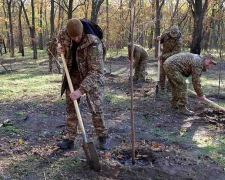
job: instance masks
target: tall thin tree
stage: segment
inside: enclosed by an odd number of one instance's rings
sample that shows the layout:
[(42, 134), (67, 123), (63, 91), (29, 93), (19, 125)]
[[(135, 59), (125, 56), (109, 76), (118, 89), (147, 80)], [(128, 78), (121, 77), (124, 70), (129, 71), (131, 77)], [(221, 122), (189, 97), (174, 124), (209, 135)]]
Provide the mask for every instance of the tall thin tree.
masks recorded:
[(19, 14), (18, 19), (19, 33), (19, 51), (22, 55), (23, 56), (24, 56), (24, 52), (23, 37), (23, 31), (21, 18), (22, 14), (22, 7), (21, 2), (17, 4), (19, 4)]
[(190, 52), (196, 54), (200, 54), (201, 52), (201, 47), (202, 35), (203, 23), (204, 15), (208, 7), (208, 0), (205, 0), (204, 2), (205, 2), (203, 6), (203, 4), (203, 0), (188, 0), (189, 3), (191, 7), (191, 11), (194, 19), (194, 28), (192, 36), (192, 41), (191, 48)]
[(7, 0), (8, 17), (9, 19), (10, 35), (10, 57), (14, 57), (14, 42), (13, 29), (12, 14), (11, 10), (12, 0)]
[(51, 8), (50, 17), (51, 31), (51, 39), (54, 35), (54, 0), (51, 0)]
[[(155, 29), (155, 37), (159, 36), (160, 34), (160, 22), (161, 16), (160, 18), (161, 12), (161, 10), (165, 2), (165, 0), (161, 0), (161, 4), (160, 5), (160, 0), (156, 0), (156, 14)], [(155, 55), (159, 54), (158, 53), (157, 42), (156, 37), (155, 39)]]
[(40, 15), (39, 19), (40, 17), (39, 25), (40, 29), (39, 36), (39, 47), (42, 51), (44, 49), (43, 44), (43, 0), (41, 0), (40, 5), (40, 10), (39, 15)]

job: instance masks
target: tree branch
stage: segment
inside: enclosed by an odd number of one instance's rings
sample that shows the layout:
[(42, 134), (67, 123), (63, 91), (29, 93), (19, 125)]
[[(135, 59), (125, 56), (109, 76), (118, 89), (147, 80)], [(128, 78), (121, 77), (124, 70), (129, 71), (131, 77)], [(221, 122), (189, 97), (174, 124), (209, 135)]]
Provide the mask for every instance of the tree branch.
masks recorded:
[(53, 1), (60, 6), (64, 11), (68, 13), (68, 11), (59, 3), (57, 2), (59, 1)]
[(81, 4), (79, 4), (71, 11), (73, 12), (80, 6), (85, 5), (86, 1), (86, 0), (83, 1), (85, 2), (81, 3), (80, 1), (80, 0), (79, 1), (80, 3)]
[(161, 11), (161, 9), (165, 2), (165, 0), (163, 0), (159, 7), (159, 11)]
[(205, 3), (203, 7), (203, 14), (204, 14), (208, 7), (208, 0), (205, 0)]

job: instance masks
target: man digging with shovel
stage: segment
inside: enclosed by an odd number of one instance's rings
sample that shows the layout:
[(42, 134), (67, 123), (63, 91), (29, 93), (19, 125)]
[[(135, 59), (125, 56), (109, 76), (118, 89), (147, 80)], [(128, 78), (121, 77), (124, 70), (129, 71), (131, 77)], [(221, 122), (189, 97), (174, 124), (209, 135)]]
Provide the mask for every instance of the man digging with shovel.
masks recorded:
[(164, 63), (164, 69), (169, 80), (170, 85), (172, 90), (171, 107), (171, 109), (179, 112), (185, 115), (190, 116), (194, 115), (194, 112), (187, 109), (186, 104), (187, 106), (187, 85), (185, 81), (186, 77), (188, 77), (192, 74), (192, 81), (194, 89), (200, 100), (204, 100), (206, 99), (202, 89), (200, 77), (201, 77), (202, 72), (205, 72), (207, 68), (211, 65), (215, 65), (218, 63), (215, 61), (216, 57), (214, 55), (210, 54), (200, 55), (189, 53), (179, 53), (168, 58)]
[(100, 149), (105, 150), (109, 149), (107, 142), (107, 129), (104, 124), (103, 113), (103, 108), (102, 106), (103, 102), (104, 80), (103, 44), (100, 39), (102, 38), (102, 32), (100, 28), (86, 21), (75, 18), (68, 20), (65, 30), (64, 28), (60, 33), (58, 39), (61, 45), (58, 49), (58, 54), (64, 54), (69, 73), (72, 81), (73, 87), (76, 91), (70, 92), (68, 85), (67, 80), (65, 76), (62, 84), (61, 92), (61, 96), (66, 90), (66, 134), (62, 142), (58, 143), (58, 147), (65, 149), (70, 148), (74, 146), (74, 140), (77, 134), (77, 129), (78, 121), (73, 102), (75, 100), (79, 100), (82, 95), (86, 93), (87, 100), (92, 116), (93, 125), (94, 125), (96, 133), (97, 133), (100, 146)]

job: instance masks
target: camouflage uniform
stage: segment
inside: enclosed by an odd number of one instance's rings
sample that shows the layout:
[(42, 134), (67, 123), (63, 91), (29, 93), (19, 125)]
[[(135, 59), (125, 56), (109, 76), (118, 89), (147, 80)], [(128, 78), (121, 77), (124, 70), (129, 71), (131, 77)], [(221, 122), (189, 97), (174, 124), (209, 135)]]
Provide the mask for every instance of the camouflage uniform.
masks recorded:
[(2, 53), (4, 45), (4, 40), (0, 35), (0, 54), (3, 55), (3, 51)]
[[(103, 45), (101, 41), (98, 37), (91, 34), (83, 34), (82, 40), (76, 48), (75, 52), (72, 51), (74, 51), (73, 41), (68, 34), (66, 28), (60, 32), (58, 40), (65, 49), (65, 53), (64, 53), (69, 72), (70, 72), (72, 82), (75, 90), (79, 89), (83, 95), (85, 92), (86, 94), (88, 105), (92, 114), (92, 119), (96, 132), (99, 137), (106, 136), (107, 134), (107, 129), (104, 124), (103, 111), (103, 105), (104, 79), (104, 73), (103, 50)], [(61, 90), (62, 95), (66, 89), (66, 110), (67, 114), (66, 121), (66, 138), (67, 138), (73, 141), (77, 133), (77, 125), (78, 121), (73, 103), (69, 95), (70, 93), (66, 78), (64, 73), (64, 78)], [(73, 52), (75, 55), (73, 58)]]
[[(161, 90), (165, 89), (165, 86), (166, 76), (165, 72), (163, 68), (163, 65), (166, 59), (173, 55), (181, 52), (182, 43), (182, 39), (181, 34), (178, 27), (176, 26), (172, 26), (170, 31), (165, 32), (161, 37), (161, 44), (163, 44), (163, 47), (160, 62), (160, 86)], [(176, 31), (178, 32), (178, 36), (176, 37), (175, 38), (170, 35), (171, 31), (171, 30)]]
[[(140, 81), (145, 81), (146, 71), (147, 62), (148, 58), (148, 55), (146, 51), (141, 45), (135, 44), (134, 45), (134, 49), (133, 53), (134, 59), (133, 68), (135, 69), (134, 78), (135, 80)], [(129, 50), (131, 46), (131, 45), (129, 42), (128, 47)], [(129, 56), (130, 58), (130, 55)]]
[(187, 104), (187, 86), (185, 81), (185, 77), (190, 77), (188, 76), (192, 75), (192, 81), (194, 89), (199, 97), (204, 95), (202, 90), (200, 77), (202, 73), (202, 71), (205, 71), (204, 60), (203, 56), (197, 55), (198, 54), (186, 53), (180, 53), (175, 55), (174, 55), (167, 59), (164, 63), (164, 69), (168, 77), (169, 81), (172, 91), (171, 106), (185, 107)]
[[(60, 65), (55, 61), (58, 60), (58, 56), (56, 55), (58, 55), (57, 50), (57, 40), (55, 37), (53, 40), (48, 42), (47, 45), (48, 47), (47, 52), (49, 56), (49, 71), (52, 72), (53, 65), (53, 61), (55, 63), (59, 73), (61, 73), (61, 70)], [(55, 58), (57, 59), (54, 59)]]

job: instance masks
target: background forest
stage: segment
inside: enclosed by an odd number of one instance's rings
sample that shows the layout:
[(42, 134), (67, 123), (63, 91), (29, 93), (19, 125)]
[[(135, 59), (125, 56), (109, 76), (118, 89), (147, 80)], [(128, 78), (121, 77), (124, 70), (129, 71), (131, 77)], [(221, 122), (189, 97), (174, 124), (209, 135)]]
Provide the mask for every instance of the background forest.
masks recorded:
[(219, 49), (221, 46), (221, 42), (224, 37), (223, 33), (224, 25), (223, 21), (224, 17), (224, 0), (147, 0), (133, 1), (123, 0), (59, 0), (1, 0), (0, 17), (0, 33), (5, 39), (7, 47), (11, 53), (11, 57), (14, 57), (14, 48), (19, 47), (21, 53), (24, 54), (24, 47), (31, 47), (34, 53), (32, 58), (37, 59), (37, 48), (44, 49), (47, 41), (53, 36), (57, 36), (59, 32), (65, 25), (68, 19), (77, 18), (90, 20), (99, 24), (105, 32), (104, 41), (108, 48), (122, 49), (126, 45), (130, 38), (130, 34), (131, 24), (129, 15), (130, 11), (131, 3), (135, 4), (136, 11), (134, 35), (134, 41), (149, 49), (155, 47), (155, 37), (159, 35), (166, 30), (174, 23), (179, 26), (183, 35), (184, 44), (184, 48), (190, 48), (190, 51), (199, 53), (202, 50), (206, 50)]

